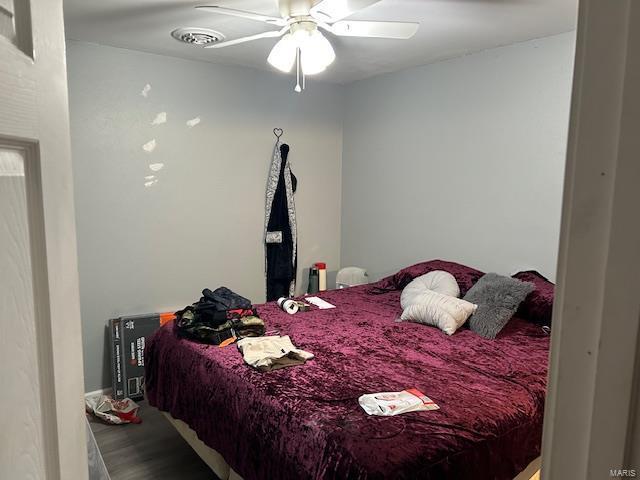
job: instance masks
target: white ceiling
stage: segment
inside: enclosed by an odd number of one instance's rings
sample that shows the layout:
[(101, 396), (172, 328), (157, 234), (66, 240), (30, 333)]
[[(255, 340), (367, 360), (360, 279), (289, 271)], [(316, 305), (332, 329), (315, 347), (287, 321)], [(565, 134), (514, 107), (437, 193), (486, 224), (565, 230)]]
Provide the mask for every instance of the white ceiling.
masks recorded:
[[(418, 34), (410, 40), (390, 40), (329, 37), (336, 50), (337, 60), (327, 71), (318, 76), (319, 80), (344, 83), (486, 49), (573, 30), (576, 24), (577, 0), (383, 0), (378, 3), (353, 15), (350, 19), (414, 21), (421, 24)], [(271, 26), (262, 23), (194, 10), (195, 5), (218, 5), (279, 16), (276, 0), (101, 0), (64, 0), (66, 31), (67, 38), (189, 59), (269, 69), (266, 58), (276, 39), (266, 39), (222, 49), (205, 49), (180, 43), (169, 35), (177, 27), (205, 27), (220, 31), (229, 39), (270, 30)]]

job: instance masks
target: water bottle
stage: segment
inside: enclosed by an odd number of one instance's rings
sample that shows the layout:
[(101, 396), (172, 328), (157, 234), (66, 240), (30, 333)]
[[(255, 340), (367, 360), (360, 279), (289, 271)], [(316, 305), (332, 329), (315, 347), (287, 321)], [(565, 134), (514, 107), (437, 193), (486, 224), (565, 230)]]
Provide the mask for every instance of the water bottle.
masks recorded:
[(319, 289), (319, 272), (318, 268), (314, 266), (309, 271), (309, 278), (308, 289), (307, 293), (314, 294), (318, 293)]

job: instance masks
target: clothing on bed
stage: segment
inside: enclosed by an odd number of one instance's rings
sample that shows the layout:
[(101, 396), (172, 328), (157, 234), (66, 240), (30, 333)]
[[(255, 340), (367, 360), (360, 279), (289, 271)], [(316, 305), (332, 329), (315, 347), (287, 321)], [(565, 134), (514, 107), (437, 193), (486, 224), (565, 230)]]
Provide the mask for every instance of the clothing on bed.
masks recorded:
[(252, 307), (252, 304), (250, 300), (240, 295), (225, 287), (220, 287), (213, 291), (207, 288), (202, 291), (202, 296), (198, 304), (202, 306), (210, 306), (219, 311), (224, 311), (234, 309), (247, 309)]
[[(205, 343), (217, 345), (221, 344), (227, 340), (232, 338), (255, 337), (263, 335), (265, 331), (264, 321), (259, 317), (252, 315), (244, 315), (229, 319), (223, 323), (213, 325), (203, 320), (188, 308), (179, 313), (175, 325), (175, 330), (179, 336), (189, 338), (193, 340)], [(247, 310), (248, 313), (253, 310)]]
[[(150, 404), (187, 423), (207, 445), (218, 451), (245, 480), (338, 479), (380, 480), (389, 478), (433, 480), (445, 478), (484, 480), (511, 480), (540, 454), (549, 343), (549, 338), (537, 325), (514, 317), (495, 340), (487, 340), (465, 328), (450, 337), (433, 328), (393, 322), (401, 314), (399, 289), (371, 295), (371, 285), (321, 293), (323, 298), (337, 308), (287, 315), (274, 302), (258, 307), (269, 329), (288, 334), (296, 346), (316, 356), (303, 367), (279, 369), (266, 374), (247, 367), (235, 348), (219, 349), (178, 338), (167, 324), (146, 343), (146, 388)], [(357, 399), (366, 393), (401, 391), (411, 387), (427, 394), (441, 409), (389, 417), (368, 416), (361, 408)], [(464, 273), (450, 269), (465, 294)], [(441, 262), (431, 270), (447, 269)]]
[(257, 309), (253, 308), (250, 301), (225, 287), (221, 287), (212, 292), (209, 288), (202, 291), (203, 295), (199, 301), (176, 312), (175, 331), (179, 336), (206, 343), (218, 345), (230, 339), (252, 336), (259, 336), (265, 334), (265, 328), (263, 320), (259, 318)]
[(238, 341), (237, 345), (243, 356), (245, 362), (251, 366), (263, 372), (268, 371), (275, 370), (286, 367), (301, 365), (315, 356), (312, 353), (296, 348), (291, 341), (290, 336), (265, 336), (267, 337), (245, 338)]

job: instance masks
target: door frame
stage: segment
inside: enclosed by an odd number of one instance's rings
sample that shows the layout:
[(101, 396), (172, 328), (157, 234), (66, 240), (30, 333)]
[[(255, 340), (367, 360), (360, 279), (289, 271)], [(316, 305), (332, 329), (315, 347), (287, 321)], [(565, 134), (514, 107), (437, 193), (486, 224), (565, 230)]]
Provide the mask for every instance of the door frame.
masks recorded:
[(612, 470), (635, 470), (625, 476), (640, 476), (637, 393), (640, 374), (640, 223), (638, 217), (640, 197), (640, 3), (636, 0), (580, 0), (575, 63), (557, 279), (558, 283), (553, 317), (549, 383), (546, 405), (542, 455), (542, 477), (546, 479), (608, 479)]

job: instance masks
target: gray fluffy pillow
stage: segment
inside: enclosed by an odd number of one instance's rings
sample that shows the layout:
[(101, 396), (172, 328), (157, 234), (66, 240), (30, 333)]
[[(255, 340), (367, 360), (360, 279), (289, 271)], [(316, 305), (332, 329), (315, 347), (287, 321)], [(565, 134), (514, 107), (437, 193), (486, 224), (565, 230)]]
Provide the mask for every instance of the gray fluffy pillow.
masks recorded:
[(509, 321), (517, 310), (520, 304), (535, 288), (533, 284), (509, 277), (502, 276), (495, 273), (488, 273), (479, 279), (464, 296), (464, 300), (478, 305), (476, 312), (470, 317), (469, 324), (472, 331), (488, 339), (495, 339), (497, 335)]

